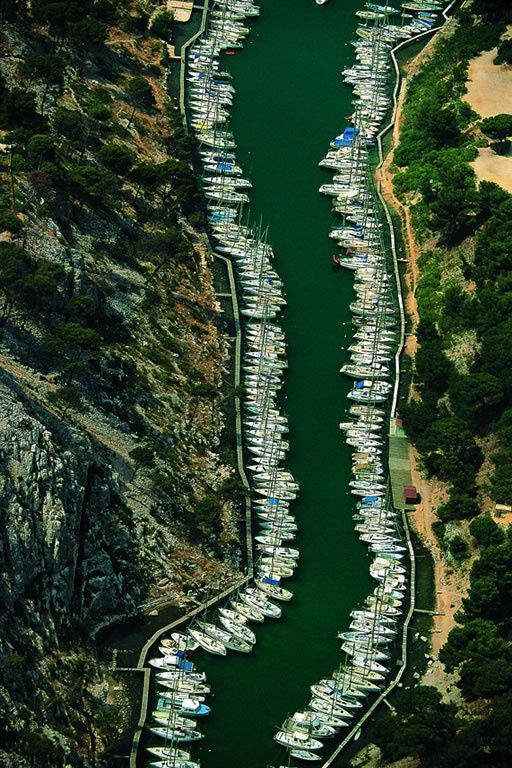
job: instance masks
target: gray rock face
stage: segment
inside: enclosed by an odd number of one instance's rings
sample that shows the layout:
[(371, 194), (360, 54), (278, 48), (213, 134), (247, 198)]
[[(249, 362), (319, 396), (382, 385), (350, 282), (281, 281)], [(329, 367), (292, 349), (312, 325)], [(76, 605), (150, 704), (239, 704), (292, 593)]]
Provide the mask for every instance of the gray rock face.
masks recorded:
[(104, 621), (106, 613), (117, 614), (133, 611), (135, 604), (123, 577), (123, 556), (130, 548), (130, 535), (115, 523), (115, 508), (120, 504), (118, 484), (111, 469), (95, 455), (93, 443), (40, 408), (30, 415), (22, 398), (17, 399), (12, 389), (0, 382), (0, 474), (2, 478), (0, 490), (0, 545), (2, 592), (8, 598), (2, 614), (7, 617), (17, 601), (30, 596), (36, 599), (59, 628), (68, 625), (70, 610), (76, 609), (78, 620), (92, 630), (95, 624)]

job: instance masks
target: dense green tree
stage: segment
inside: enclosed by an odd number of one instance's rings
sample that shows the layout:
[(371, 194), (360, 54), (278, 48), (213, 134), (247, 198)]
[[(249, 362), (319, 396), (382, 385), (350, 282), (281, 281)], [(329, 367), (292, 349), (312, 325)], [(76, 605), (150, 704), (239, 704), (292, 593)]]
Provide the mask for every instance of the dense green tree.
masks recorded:
[(457, 534), (450, 538), (448, 544), (448, 548), (451, 554), (455, 560), (462, 560), (467, 558), (469, 554), (469, 549), (467, 544), (463, 537)]
[(466, 489), (466, 493), (456, 492), (452, 492), (449, 499), (435, 511), (441, 521), (448, 522), (451, 520), (460, 520), (474, 517), (479, 513), (480, 509), (479, 505), (473, 496), (468, 494), (471, 489)]
[(473, 431), (477, 431), (489, 424), (497, 413), (504, 396), (503, 387), (499, 378), (488, 373), (478, 372), (455, 378), (449, 386), (450, 399), (454, 413), (468, 423)]
[(51, 85), (58, 86), (62, 86), (63, 82), (63, 74), (65, 70), (65, 60), (60, 56), (53, 53), (42, 54), (31, 51), (26, 55), (22, 65), (22, 71), (24, 76), (28, 79), (29, 83), (35, 80), (41, 80)]
[(512, 41), (510, 38), (499, 43), (497, 55), (494, 60), (496, 64), (512, 64)]
[(118, 144), (109, 143), (102, 146), (100, 150), (96, 154), (96, 158), (108, 168), (115, 173), (122, 176), (126, 175), (135, 163), (136, 157), (134, 153), (126, 148)]
[(418, 446), (424, 458), (426, 468), (432, 474), (438, 475), (441, 479), (452, 483), (460, 493), (466, 492), (467, 488), (473, 486), (474, 472), (481, 463), (482, 459), (482, 454), (466, 424), (463, 420), (455, 416), (443, 416), (432, 423), (418, 442)]
[(18, 129), (22, 126), (26, 129), (33, 131), (44, 128), (44, 122), (37, 110), (34, 95), (24, 89), (19, 88), (15, 88), (11, 90), (6, 89), (0, 99), (0, 127), (10, 129)]
[(493, 21), (498, 21), (511, 14), (511, 10), (509, 4), (503, 0), (473, 0), (472, 11), (476, 14), (483, 16), (486, 20)]
[(501, 500), (508, 500), (512, 499), (512, 450), (509, 448), (505, 448), (491, 456), (495, 467), (491, 479), (492, 494), (494, 499)]
[(470, 525), (470, 533), (476, 540), (481, 547), (486, 547), (501, 544), (505, 537), (504, 533), (491, 517), (488, 513), (473, 520)]
[(447, 671), (451, 672), (468, 659), (477, 659), (490, 658), (494, 655), (501, 656), (507, 649), (507, 643), (499, 637), (496, 625), (490, 621), (479, 619), (468, 620), (463, 626), (457, 626), (451, 630), (447, 643), (441, 648), (439, 656)]
[(169, 11), (163, 11), (156, 14), (151, 23), (150, 28), (151, 31), (155, 36), (167, 41), (171, 39), (172, 31), (173, 31), (174, 17), (173, 13)]
[(421, 400), (412, 400), (406, 403), (401, 406), (401, 413), (409, 437), (415, 442), (423, 435), (432, 422), (438, 417), (437, 406), (437, 396), (433, 393), (425, 391)]
[(506, 114), (500, 114), (495, 116), (483, 119), (480, 124), (482, 131), (491, 138), (497, 140), (503, 140), (512, 137), (512, 115)]
[(440, 181), (435, 199), (430, 206), (433, 228), (440, 232), (444, 241), (450, 244), (456, 242), (468, 233), (472, 215), (477, 208), (478, 200), (475, 179), (475, 174), (472, 168), (465, 163), (461, 163), (444, 168), (440, 176)]
[(219, 522), (222, 509), (222, 504), (217, 497), (211, 495), (207, 495), (197, 502), (194, 511), (195, 517), (199, 526), (206, 531), (210, 531), (214, 529)]
[(118, 186), (117, 177), (109, 171), (89, 165), (82, 165), (71, 168), (69, 174), (69, 179), (72, 191), (80, 199), (90, 199), (107, 205), (113, 202), (113, 196)]
[(128, 122), (128, 126), (132, 122), (136, 109), (141, 109), (147, 111), (151, 110), (156, 104), (152, 87), (148, 80), (142, 76), (136, 76), (129, 79), (126, 84), (125, 89), (127, 95), (133, 106), (132, 112)]
[(0, 0), (0, 22), (4, 23), (16, 21), (18, 19), (26, 12), (26, 4), (25, 0)]
[(480, 557), (473, 565), (471, 571), (471, 589), (468, 597), (463, 600), (464, 612), (468, 620), (475, 618), (481, 618), (499, 623), (509, 619), (510, 611), (510, 598), (512, 594), (512, 542), (508, 536), (503, 543), (497, 546), (489, 546), (482, 550)]
[(446, 390), (450, 376), (453, 371), (453, 363), (444, 355), (443, 344), (439, 339), (434, 341), (426, 342), (417, 350), (415, 358), (415, 367), (419, 381), (426, 390), (440, 394)]
[(165, 164), (157, 163), (146, 161), (135, 166), (131, 172), (131, 176), (137, 185), (136, 198), (139, 193), (142, 189), (146, 194), (155, 192), (160, 185), (164, 182), (166, 175)]
[(43, 134), (34, 134), (29, 140), (27, 144), (26, 153), (28, 162), (31, 168), (37, 170), (41, 167), (42, 163), (46, 161), (52, 161), (55, 156), (55, 151), (53, 142), (50, 136)]
[(440, 694), (434, 687), (419, 686), (400, 692), (396, 698), (397, 714), (382, 713), (375, 727), (375, 741), (382, 748), (384, 759), (393, 761), (409, 756), (420, 757), (422, 765), (431, 766), (442, 749), (455, 736), (455, 714), (453, 706), (442, 703)]
[(494, 211), (509, 199), (510, 195), (501, 187), (493, 182), (481, 181), (479, 186), (478, 209), (478, 217), (480, 221), (486, 221)]
[(53, 115), (52, 122), (54, 131), (58, 134), (62, 135), (76, 145), (80, 144), (83, 140), (87, 124), (83, 115), (79, 112), (75, 110), (71, 110), (64, 108), (58, 108)]
[(481, 279), (495, 280), (503, 274), (510, 274), (512, 266), (512, 198), (510, 195), (499, 207), (495, 208), (487, 222), (477, 235), (475, 267)]

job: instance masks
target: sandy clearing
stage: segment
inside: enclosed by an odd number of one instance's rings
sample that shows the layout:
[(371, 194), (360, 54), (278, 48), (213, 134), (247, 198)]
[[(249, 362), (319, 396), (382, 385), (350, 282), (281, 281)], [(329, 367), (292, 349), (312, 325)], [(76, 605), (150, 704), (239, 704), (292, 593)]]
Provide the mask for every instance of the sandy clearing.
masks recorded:
[(471, 165), (474, 169), (479, 180), (493, 182), (499, 185), (512, 194), (512, 156), (506, 156), (498, 155), (489, 148), (479, 148), (479, 156)]
[(502, 113), (512, 113), (512, 67), (508, 65), (495, 65), (493, 62), (497, 52), (497, 48), (485, 52), (470, 61), (468, 73), (467, 92), (465, 99), (476, 112), (483, 118), (492, 116)]

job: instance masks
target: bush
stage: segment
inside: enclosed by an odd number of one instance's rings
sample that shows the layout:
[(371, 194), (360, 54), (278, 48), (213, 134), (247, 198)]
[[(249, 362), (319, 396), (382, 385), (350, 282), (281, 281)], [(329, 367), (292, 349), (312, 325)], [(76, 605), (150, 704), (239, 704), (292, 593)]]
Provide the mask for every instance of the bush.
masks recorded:
[(481, 547), (487, 547), (501, 544), (504, 540), (505, 534), (488, 513), (483, 516), (476, 518), (470, 525), (470, 533), (476, 540)]
[(498, 51), (494, 61), (495, 64), (512, 64), (512, 39), (508, 39), (501, 42), (498, 47)]
[(452, 520), (460, 520), (474, 517), (479, 513), (480, 509), (478, 504), (474, 498), (468, 494), (464, 493), (457, 493), (455, 492), (451, 494), (449, 501), (439, 507), (436, 513), (440, 520), (444, 522), (448, 522)]
[(468, 546), (466, 542), (460, 535), (457, 534), (451, 538), (448, 544), (448, 548), (452, 556), (457, 560), (462, 560), (467, 558), (469, 554), (469, 550)]
[(482, 120), (480, 124), (481, 130), (489, 137), (496, 140), (503, 140), (512, 136), (512, 115), (506, 114), (500, 114)]
[(151, 23), (150, 30), (156, 36), (168, 41), (171, 37), (174, 20), (174, 16), (172, 12), (164, 11), (157, 14)]
[(53, 403), (62, 408), (66, 411), (70, 408), (77, 410), (82, 407), (82, 398), (78, 389), (78, 388), (72, 385), (64, 385), (51, 392), (48, 394), (47, 398), (49, 402)]
[(117, 144), (104, 144), (96, 154), (96, 158), (110, 170), (119, 175), (126, 175), (134, 164), (136, 157), (134, 153), (124, 147)]
[(111, 118), (111, 108), (105, 104), (95, 102), (90, 105), (88, 110), (88, 114), (91, 118), (100, 122), (105, 122)]
[(129, 452), (129, 455), (138, 466), (149, 467), (154, 465), (154, 450), (148, 446), (142, 445), (136, 447)]

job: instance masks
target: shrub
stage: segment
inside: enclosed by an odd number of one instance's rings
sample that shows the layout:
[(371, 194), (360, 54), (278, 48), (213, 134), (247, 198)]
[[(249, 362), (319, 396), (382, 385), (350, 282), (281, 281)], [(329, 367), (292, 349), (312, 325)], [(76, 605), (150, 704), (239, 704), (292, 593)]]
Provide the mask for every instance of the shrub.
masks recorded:
[(151, 24), (150, 29), (155, 36), (168, 41), (171, 37), (174, 20), (174, 16), (172, 12), (166, 11), (156, 14)]
[(508, 39), (501, 42), (498, 47), (498, 51), (494, 61), (495, 64), (512, 64), (512, 39)]
[(506, 114), (501, 114), (481, 120), (480, 124), (481, 130), (488, 136), (493, 139), (500, 140), (506, 139), (512, 136), (512, 115)]
[(495, 522), (488, 513), (486, 515), (476, 518), (470, 525), (470, 533), (476, 540), (481, 547), (487, 547), (501, 544), (504, 540), (505, 534)]
[(123, 146), (116, 144), (104, 144), (96, 154), (97, 159), (113, 172), (119, 175), (126, 175), (133, 165), (136, 159), (135, 154)]
[(451, 538), (448, 544), (448, 547), (451, 554), (456, 560), (462, 560), (467, 558), (469, 554), (469, 549), (467, 544), (465, 540), (458, 534), (457, 534)]
[(62, 408), (65, 412), (70, 408), (77, 410), (82, 407), (82, 398), (78, 389), (78, 388), (72, 385), (64, 385), (49, 393), (47, 397), (48, 401)]

